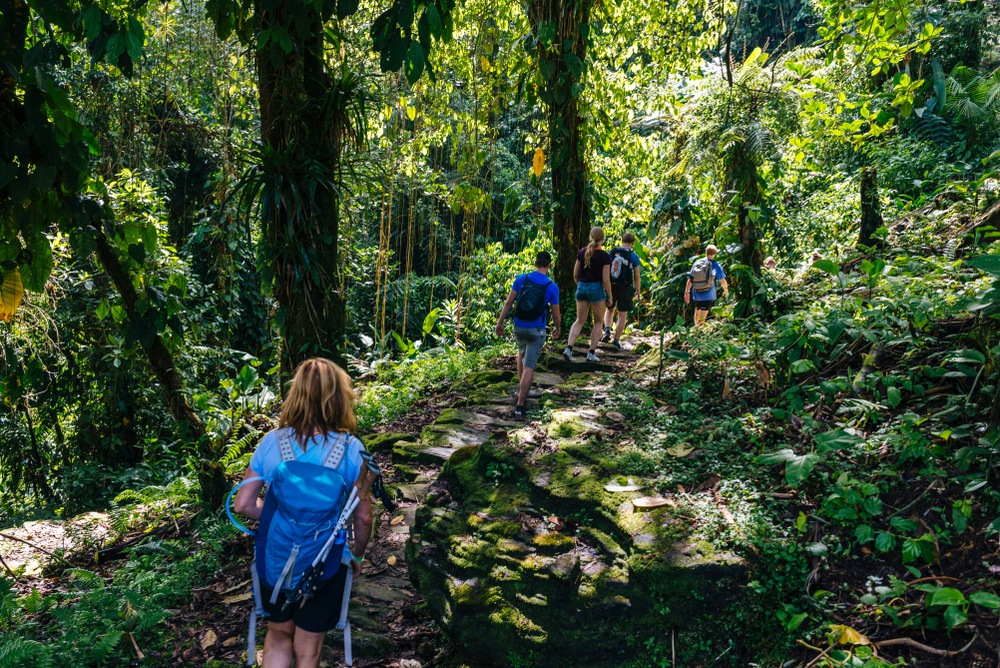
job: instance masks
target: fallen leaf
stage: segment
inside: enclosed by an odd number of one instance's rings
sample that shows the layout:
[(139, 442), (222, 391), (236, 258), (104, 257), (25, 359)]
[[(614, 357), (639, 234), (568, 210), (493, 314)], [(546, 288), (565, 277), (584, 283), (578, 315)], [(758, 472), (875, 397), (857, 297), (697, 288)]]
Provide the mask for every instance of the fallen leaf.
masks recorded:
[(215, 645), (218, 639), (217, 635), (212, 629), (208, 629), (204, 635), (201, 642), (201, 646), (202, 650), (206, 650), (211, 647)]
[(831, 631), (835, 634), (839, 634), (838, 643), (848, 645), (867, 645), (871, 643), (867, 637), (851, 627), (844, 625), (831, 625)]
[(610, 411), (605, 413), (605, 417), (615, 422), (622, 422), (626, 419), (624, 415), (618, 412), (614, 411)]
[(564, 523), (562, 519), (557, 516), (553, 515), (546, 518), (547, 520), (552, 526), (556, 531), (560, 531), (564, 527)]
[(394, 555), (390, 555), (387, 559), (387, 561), (388, 565), (393, 566), (397, 563), (397, 557)]
[(632, 500), (633, 505), (638, 508), (655, 508), (667, 506), (673, 506), (676, 504), (671, 500), (661, 496), (655, 497), (651, 496), (637, 498)]
[(606, 484), (604, 488), (606, 491), (614, 493), (638, 491), (643, 489), (643, 485), (636, 484), (630, 481), (628, 484), (610, 483)]
[(241, 642), (241, 638), (239, 636), (235, 636), (225, 640), (222, 646), (229, 647), (239, 644)]
[(252, 592), (247, 592), (245, 593), (227, 597), (223, 598), (223, 602), (227, 604), (232, 604), (241, 602), (249, 600), (252, 598)]
[(695, 448), (687, 443), (679, 443), (667, 449), (667, 453), (675, 457), (685, 457), (693, 452)]
[(676, 414), (678, 409), (675, 405), (666, 405), (660, 410), (665, 413), (669, 415)]
[(405, 518), (404, 519), (404, 515), (401, 514), (396, 516), (391, 519), (390, 524), (394, 526), (399, 524), (403, 522)]

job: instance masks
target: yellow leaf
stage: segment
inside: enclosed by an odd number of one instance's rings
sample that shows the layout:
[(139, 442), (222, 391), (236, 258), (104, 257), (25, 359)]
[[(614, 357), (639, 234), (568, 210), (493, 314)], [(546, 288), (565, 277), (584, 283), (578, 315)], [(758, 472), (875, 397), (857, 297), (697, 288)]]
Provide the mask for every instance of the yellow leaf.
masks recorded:
[(401, 514), (394, 517), (390, 520), (390, 525), (394, 526), (399, 524), (403, 522), (405, 518), (404, 515)]
[(20, 303), (23, 296), (23, 286), (19, 269), (14, 269), (3, 273), (3, 280), (0, 284), (0, 321), (10, 322)]
[(414, 121), (416, 117), (416, 110), (414, 106), (408, 106), (406, 110), (407, 116), (410, 121)]
[(675, 457), (686, 457), (694, 451), (695, 447), (685, 443), (678, 443), (678, 444), (667, 449), (667, 453)]
[(535, 177), (540, 178), (544, 168), (545, 162), (545, 154), (542, 148), (537, 148), (534, 154), (532, 166)]
[(245, 592), (247, 593), (230, 596), (223, 599), (223, 603), (230, 604), (237, 603), (248, 600), (252, 597), (252, 592)]
[(205, 650), (215, 645), (217, 641), (217, 635), (212, 629), (208, 629), (202, 639), (201, 644), (201, 648)]
[(844, 625), (831, 625), (831, 631), (838, 636), (837, 643), (847, 645), (866, 645), (870, 644), (870, 640), (864, 635), (860, 633), (851, 627)]
[(484, 55), (480, 55), (480, 61), (481, 69), (485, 72), (489, 72), (491, 69), (491, 65), (489, 59)]
[(395, 565), (397, 561), (397, 557), (394, 555), (392, 555), (387, 558), (387, 561), (388, 565), (393, 566)]

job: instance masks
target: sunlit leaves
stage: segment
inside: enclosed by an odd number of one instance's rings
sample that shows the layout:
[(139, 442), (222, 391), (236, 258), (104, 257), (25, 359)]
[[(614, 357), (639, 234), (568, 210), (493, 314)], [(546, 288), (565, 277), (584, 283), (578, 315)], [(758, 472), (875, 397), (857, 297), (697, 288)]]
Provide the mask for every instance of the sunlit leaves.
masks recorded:
[(543, 148), (537, 148), (534, 153), (532, 163), (532, 172), (536, 178), (540, 178), (544, 169), (545, 161), (545, 154)]

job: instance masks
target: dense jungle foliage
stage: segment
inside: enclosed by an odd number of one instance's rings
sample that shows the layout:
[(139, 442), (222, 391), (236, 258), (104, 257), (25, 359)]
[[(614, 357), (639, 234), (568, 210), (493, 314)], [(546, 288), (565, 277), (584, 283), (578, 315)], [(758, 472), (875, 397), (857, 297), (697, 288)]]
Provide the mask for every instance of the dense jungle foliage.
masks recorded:
[[(428, 396), (446, 396), (453, 383), (515, 351), (493, 328), (511, 282), (543, 250), (552, 250), (569, 330), (573, 258), (592, 225), (602, 225), (612, 243), (635, 232), (644, 288), (629, 329), (659, 342), (649, 377), (616, 382), (609, 403), (635, 430), (610, 456), (611, 474), (643, 477), (660, 490), (693, 487), (715, 472), (738, 517), (706, 539), (762, 560), (752, 581), (774, 641), (754, 659), (768, 666), (1000, 665), (997, 574), (1000, 569), (1000, 157), (1000, 7), (994, 0), (723, 0), (716, 2), (629, 0), (0, 0), (0, 527), (110, 510), (114, 536), (151, 532), (110, 575), (74, 558), (56, 590), (17, 586), (32, 575), (7, 568), (0, 580), (0, 665), (125, 665), (175, 632), (164, 620), (223, 564), (233, 533), (220, 518), (221, 501), (265, 431), (294, 364), (317, 354), (345, 363), (357, 381), (362, 435), (395, 422)], [(682, 296), (687, 270), (708, 242), (717, 246), (734, 291), (697, 330)], [(677, 660), (663, 636), (644, 640), (650, 666), (711, 665), (707, 651)], [(866, 636), (884, 626), (948, 651), (901, 643), (879, 650)], [(690, 461), (675, 454), (692, 443), (709, 454)], [(169, 524), (179, 535), (162, 541), (155, 531)], [(112, 545), (84, 541), (83, 553)], [(155, 665), (179, 665), (164, 652)]]

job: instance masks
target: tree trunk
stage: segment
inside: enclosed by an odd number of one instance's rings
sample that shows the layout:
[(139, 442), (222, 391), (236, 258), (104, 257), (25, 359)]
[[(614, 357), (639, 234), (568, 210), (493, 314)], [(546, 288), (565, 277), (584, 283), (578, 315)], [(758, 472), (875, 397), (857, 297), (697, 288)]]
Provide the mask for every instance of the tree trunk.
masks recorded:
[[(589, 24), (591, 0), (532, 0), (529, 10), (542, 79), (546, 82), (539, 94), (548, 111), (553, 218), (553, 242), (557, 258), (553, 273), (565, 303), (574, 290), (573, 271), (577, 252), (587, 241), (591, 223), (590, 204), (587, 192), (586, 167), (579, 101), (586, 69), (586, 42), (580, 26)], [(556, 28), (551, 42), (544, 37), (542, 29), (548, 26)]]
[[(153, 332), (150, 336), (139, 340), (157, 379), (166, 396), (170, 412), (181, 426), (188, 429), (194, 437), (201, 437), (205, 435), (204, 425), (187, 398), (183, 382), (175, 366), (171, 355), (158, 332)], [(97, 256), (122, 298), (124, 308), (130, 325), (134, 326), (143, 321), (143, 317), (139, 314), (137, 306), (139, 298), (131, 278), (103, 230), (95, 225), (92, 229), (96, 245)]]
[(880, 209), (875, 167), (866, 167), (861, 171), (860, 192), (861, 218), (858, 245), (869, 247), (880, 247), (884, 244), (881, 239), (874, 237), (875, 232), (884, 225)]
[[(266, 42), (256, 51), (262, 140), (264, 150), (263, 172), (267, 181), (262, 199), (263, 234), (269, 256), (262, 259), (269, 270), (280, 311), (278, 321), (285, 339), (281, 359), (283, 373), (288, 375), (298, 363), (312, 356), (324, 356), (343, 363), (342, 346), (345, 329), (345, 297), (339, 274), (339, 199), (336, 192), (341, 173), (341, 143), (345, 130), (343, 99), (333, 103), (329, 98), (338, 92), (326, 71), (323, 50), (323, 19), (313, 3), (300, 0), (285, 3), (270, 11), (264, 7), (275, 3), (258, 0), (255, 7), (257, 35), (279, 28), (289, 33), (295, 46), (286, 54), (274, 40)], [(311, 18), (305, 25), (290, 18), (305, 15)]]

